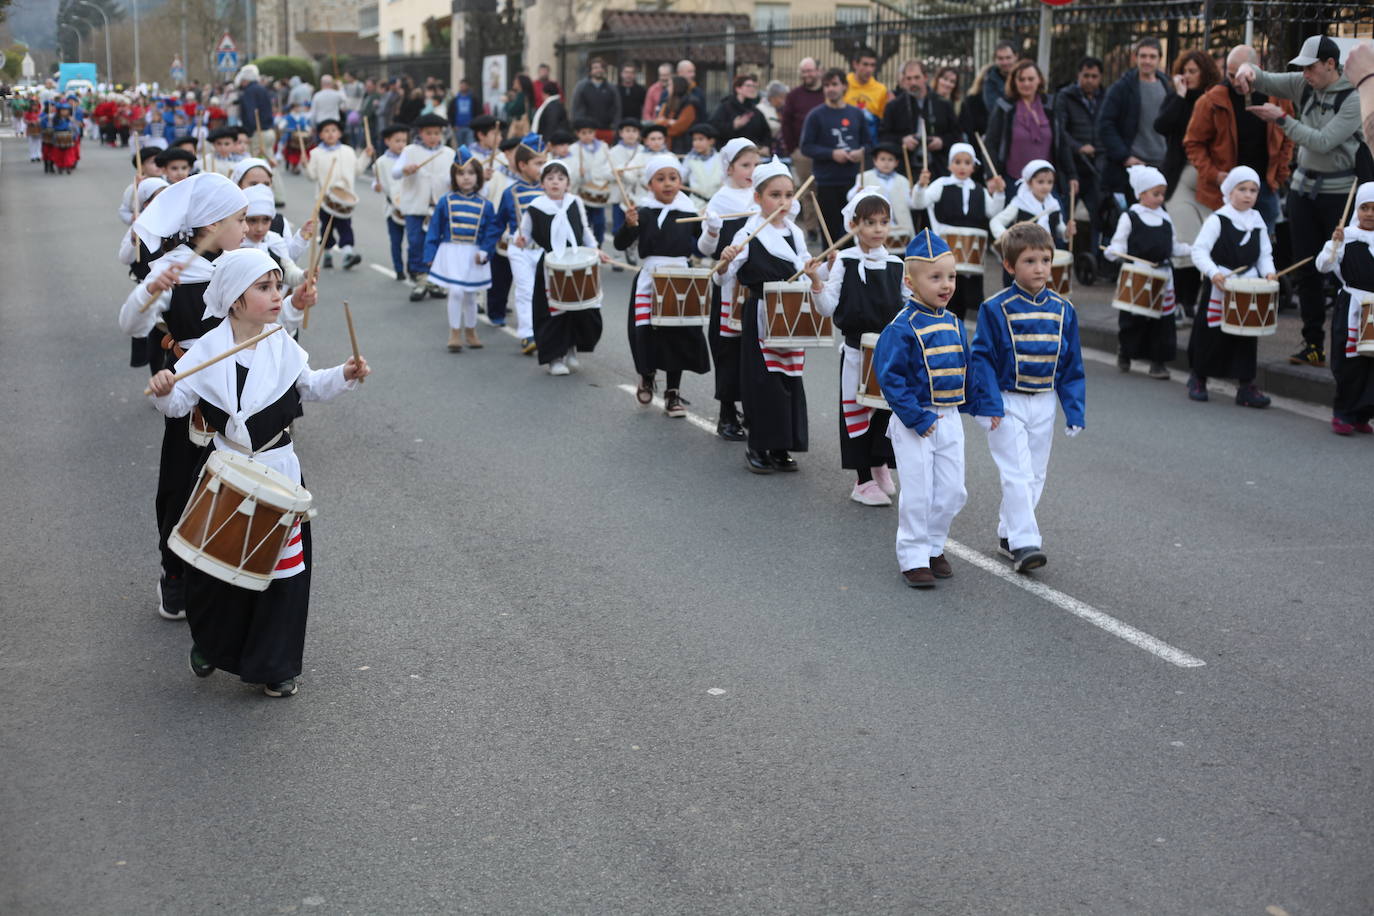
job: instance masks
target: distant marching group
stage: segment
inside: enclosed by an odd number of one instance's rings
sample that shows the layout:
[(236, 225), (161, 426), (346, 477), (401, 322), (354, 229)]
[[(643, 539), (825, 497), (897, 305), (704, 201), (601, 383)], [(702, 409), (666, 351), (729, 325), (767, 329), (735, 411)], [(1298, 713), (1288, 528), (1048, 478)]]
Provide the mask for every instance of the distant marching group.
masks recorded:
[[(483, 347), (476, 328), (483, 291), (488, 322), (504, 326), (511, 295), (518, 346), (557, 377), (573, 373), (602, 336), (600, 267), (637, 270), (626, 315), (641, 405), (654, 404), (662, 371), (664, 414), (683, 418), (682, 373), (714, 371), (721, 438), (745, 442), (745, 466), (757, 474), (794, 471), (809, 442), (804, 351), (841, 342), (840, 435), (842, 466), (856, 474), (850, 498), (869, 507), (898, 504), (897, 558), (904, 583), (926, 589), (954, 574), (944, 549), (952, 521), (965, 502), (963, 412), (984, 428), (1001, 480), (997, 549), (1023, 574), (1048, 562), (1035, 513), (1046, 479), (1057, 402), (1070, 438), (1085, 428), (1085, 377), (1063, 243), (1074, 233), (1053, 195), (1053, 165), (1032, 160), (1009, 190), (998, 177), (976, 184), (977, 151), (963, 142), (949, 149), (949, 176), (894, 177), (899, 151), (880, 146), (840, 214), (846, 234), (813, 257), (795, 220), (809, 187), (743, 137), (714, 150), (715, 130), (698, 124), (685, 160), (667, 152), (663, 128), (628, 119), (609, 148), (590, 123), (574, 122), (574, 133), (503, 138), (503, 125), (488, 116), (472, 120), (473, 144), (446, 146), (444, 118), (430, 114), (381, 130), (382, 153), (344, 145), (338, 121), (319, 122), (309, 140), (286, 124), (276, 156), (303, 169), (318, 191), (308, 219), (294, 229), (276, 205), (274, 155), (250, 156), (249, 135), (233, 129), (133, 153), (138, 179), (126, 189), (119, 214), (130, 225), (119, 254), (138, 283), (120, 309), (120, 328), (134, 339), (134, 364), (150, 364), (152, 402), (166, 415), (156, 508), (161, 550), (160, 613), (191, 622), (191, 669), (201, 677), (223, 668), (279, 697), (293, 694), (301, 667), (311, 563), (310, 506), (289, 433), (304, 400), (326, 400), (358, 385), (370, 372), (360, 353), (334, 369), (312, 370), (294, 337), (308, 322), (320, 273), (338, 247), (345, 270), (361, 262), (353, 242), (354, 180), (372, 168), (373, 189), (383, 195), (396, 280), (411, 282), (410, 299), (447, 298), (450, 352)], [(1124, 263), (1116, 295), (1123, 352), (1159, 367), (1173, 356), (1175, 325), (1170, 260), (1186, 256), (1214, 283), (1207, 315), (1191, 329), (1197, 378), (1254, 379), (1257, 329), (1271, 321), (1278, 289), (1266, 231), (1255, 207), (1260, 177), (1243, 166), (1226, 176), (1223, 207), (1208, 219), (1192, 248), (1175, 244), (1160, 171), (1136, 165), (1129, 174), (1137, 203), (1122, 215), (1106, 254)], [(1318, 267), (1340, 274), (1352, 318), (1348, 366), (1336, 374), (1350, 397), (1374, 405), (1359, 320), (1374, 279), (1374, 183), (1354, 194), (1354, 220), (1323, 250)], [(1001, 262), (1006, 287), (980, 304), (984, 257)], [(1252, 384), (1241, 386), (1237, 403), (1260, 407), (1269, 402)], [(924, 210), (930, 228), (912, 231), (912, 209)], [(600, 250), (607, 230), (625, 262)], [(963, 320), (976, 307), (981, 317), (971, 338)]]

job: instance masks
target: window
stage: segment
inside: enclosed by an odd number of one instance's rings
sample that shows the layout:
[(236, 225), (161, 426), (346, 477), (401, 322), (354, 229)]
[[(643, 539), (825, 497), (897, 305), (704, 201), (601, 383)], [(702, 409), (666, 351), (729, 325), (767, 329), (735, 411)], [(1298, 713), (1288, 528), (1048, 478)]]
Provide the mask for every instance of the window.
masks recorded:
[(404, 30), (398, 29), (389, 33), (388, 38), (388, 46), (387, 51), (388, 55), (399, 56), (404, 54)]
[(360, 37), (369, 37), (377, 35), (379, 28), (379, 18), (378, 7), (374, 4), (368, 6), (360, 7), (358, 13), (359, 17), (358, 32)]
[(842, 25), (865, 25), (869, 22), (871, 14), (870, 6), (836, 5), (836, 23)]
[(755, 4), (755, 29), (759, 31), (766, 31), (771, 28), (780, 31), (790, 29), (790, 3), (759, 2)]

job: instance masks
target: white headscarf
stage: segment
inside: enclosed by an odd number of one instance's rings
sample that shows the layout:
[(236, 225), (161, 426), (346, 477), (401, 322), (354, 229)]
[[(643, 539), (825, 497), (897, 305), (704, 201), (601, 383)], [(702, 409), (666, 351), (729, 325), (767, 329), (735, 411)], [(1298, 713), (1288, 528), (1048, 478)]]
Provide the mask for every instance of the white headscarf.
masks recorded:
[(1374, 181), (1362, 183), (1357, 190), (1351, 209), (1350, 222), (1348, 228), (1359, 231), (1358, 218), (1358, 210), (1361, 205), (1367, 203), (1374, 203)]
[[(674, 200), (665, 205), (658, 201), (652, 192), (639, 200), (637, 206), (641, 208), (650, 207), (660, 208), (656, 224), (661, 228), (664, 224), (669, 213), (673, 211), (683, 212), (690, 216), (697, 216), (697, 211), (690, 198), (680, 190)], [(656, 173), (664, 169), (673, 169), (682, 177), (681, 164), (675, 155), (668, 154), (655, 154), (646, 161), (642, 179), (646, 186)]]
[(962, 153), (970, 156), (975, 166), (981, 164), (972, 145), (964, 142), (959, 142), (952, 145), (949, 150), (948, 156), (948, 160), (952, 161), (954, 157)]
[(755, 144), (749, 139), (742, 137), (737, 137), (730, 140), (724, 145), (719, 154), (723, 171), (728, 168), (741, 153), (746, 150), (757, 150)]
[(1218, 215), (1223, 216), (1236, 228), (1244, 232), (1238, 244), (1243, 246), (1249, 242), (1251, 233), (1257, 231), (1267, 231), (1263, 218), (1255, 206), (1241, 212), (1230, 203), (1231, 192), (1241, 183), (1248, 181), (1260, 185), (1259, 176), (1253, 168), (1246, 166), (1239, 166), (1230, 172), (1221, 187), (1224, 201), (1222, 208), (1217, 211)]
[(274, 193), (269, 185), (256, 185), (242, 190), (247, 200), (247, 217), (266, 216), (270, 217), (275, 216), (275, 200)]
[(200, 227), (209, 226), (245, 208), (248, 202), (242, 191), (228, 178), (212, 172), (193, 175), (171, 186), (155, 198), (132, 225), (137, 235), (151, 250), (165, 238), (173, 237)]
[(256, 248), (241, 248), (223, 253), (216, 259), (212, 276), (203, 296), (205, 307), (203, 318), (223, 318), (228, 314), (233, 303), (262, 276), (271, 271), (280, 271), (279, 265), (264, 251)]
[(757, 166), (752, 176), (753, 186), (756, 191), (765, 183), (772, 178), (780, 176), (787, 176), (795, 182), (795, 178), (789, 168), (778, 159), (774, 158)]
[(1146, 165), (1135, 165), (1127, 168), (1129, 183), (1134, 194), (1138, 197), (1145, 191), (1155, 187), (1167, 185), (1167, 180), (1159, 169)]
[(257, 167), (265, 169), (270, 177), (274, 174), (272, 168), (268, 162), (261, 158), (251, 157), (238, 161), (230, 174), (230, 180), (237, 186), (250, 169)]
[[(843, 225), (847, 227), (849, 223), (855, 219), (855, 212), (859, 203), (866, 198), (877, 197), (887, 203), (887, 197), (879, 187), (875, 186), (866, 186), (857, 190), (849, 200), (842, 210)], [(889, 202), (889, 211), (891, 211), (891, 206)]]
[(166, 180), (160, 177), (149, 177), (141, 180), (138, 185), (137, 195), (140, 208), (145, 207), (156, 192), (170, 186)]
[(1260, 186), (1260, 179), (1256, 171), (1248, 166), (1239, 166), (1230, 171), (1221, 185), (1221, 192), (1224, 200), (1229, 206), (1229, 198), (1231, 193), (1240, 183), (1248, 181)]
[(1018, 209), (1023, 210), (1049, 230), (1048, 215), (1060, 209), (1058, 202), (1052, 192), (1042, 201), (1036, 198), (1030, 188), (1029, 181), (1036, 173), (1046, 169), (1054, 172), (1054, 166), (1046, 160), (1038, 159), (1028, 162), (1023, 169), (1015, 198)]

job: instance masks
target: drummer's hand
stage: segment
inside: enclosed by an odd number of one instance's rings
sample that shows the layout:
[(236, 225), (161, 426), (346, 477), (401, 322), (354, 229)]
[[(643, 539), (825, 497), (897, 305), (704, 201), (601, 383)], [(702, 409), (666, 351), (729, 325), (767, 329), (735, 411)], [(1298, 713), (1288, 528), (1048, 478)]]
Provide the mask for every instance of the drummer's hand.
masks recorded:
[(148, 291), (155, 296), (159, 295), (171, 289), (179, 283), (179, 278), (182, 268), (181, 264), (172, 264), (155, 279), (148, 284)]
[(932, 436), (935, 432), (939, 417), (937, 416), (936, 420), (928, 427), (926, 431), (919, 435), (923, 438), (927, 438)]
[(364, 150), (364, 155), (369, 158), (375, 158), (375, 150), (373, 146), (369, 143)]
[(1332, 240), (1335, 244), (1339, 245), (1343, 244), (1344, 236), (1343, 227), (1337, 226), (1332, 235)]
[(998, 429), (1002, 421), (1003, 417), (999, 416), (989, 417), (989, 431)]
[(312, 217), (303, 224), (298, 231), (298, 236), (305, 241), (311, 239), (314, 235), (316, 227), (316, 219)]
[(302, 311), (314, 307), (317, 303), (317, 290), (316, 281), (312, 278), (308, 278), (293, 291), (292, 300), (294, 307)]
[(613, 260), (609, 254), (603, 251), (598, 251), (599, 257), (601, 263), (609, 263)]
[(634, 227), (638, 227), (639, 223), (638, 212), (636, 207), (631, 204), (624, 212), (624, 224)]
[[(721, 253), (720, 259), (726, 266), (739, 255), (742, 250), (740, 246), (734, 245), (729, 245)], [(724, 268), (720, 271), (723, 272)]]
[(1265, 275), (1265, 279), (1269, 281), (1276, 281), (1278, 278), (1277, 273), (1271, 272)]
[(175, 382), (175, 374), (170, 370), (165, 369), (152, 376), (149, 382), (149, 387), (152, 391), (154, 396), (159, 397), (164, 397), (172, 392)]
[(360, 357), (356, 358), (350, 357), (343, 365), (344, 377), (346, 381), (361, 380), (371, 374), (371, 371), (366, 360)]
[(1220, 286), (1224, 287), (1226, 284), (1226, 273), (1220, 270), (1213, 274), (1212, 275), (1212, 286)]
[(1072, 239), (1076, 232), (1076, 221), (1071, 219), (1066, 221), (1065, 228), (1066, 237)]
[(374, 180), (372, 187), (374, 192), (381, 192), (382, 189), (380, 181)]
[(487, 257), (486, 253), (482, 251), (478, 251), (475, 256), (475, 260), (478, 265), (483, 265), (487, 263)]
[(403, 175), (408, 176), (412, 175), (419, 170), (419, 164), (409, 164), (403, 167)]
[(804, 267), (803, 271), (812, 281), (813, 287), (822, 283), (819, 277), (819, 273), (825, 262), (812, 258)]
[(988, 190), (995, 194), (1000, 193), (1004, 193), (1006, 189), (1006, 184), (1004, 179), (1000, 176), (995, 176), (987, 182), (986, 186)]
[(927, 169), (922, 169), (918, 178), (918, 186), (923, 187), (927, 187), (930, 183), (932, 179), (931, 172)]

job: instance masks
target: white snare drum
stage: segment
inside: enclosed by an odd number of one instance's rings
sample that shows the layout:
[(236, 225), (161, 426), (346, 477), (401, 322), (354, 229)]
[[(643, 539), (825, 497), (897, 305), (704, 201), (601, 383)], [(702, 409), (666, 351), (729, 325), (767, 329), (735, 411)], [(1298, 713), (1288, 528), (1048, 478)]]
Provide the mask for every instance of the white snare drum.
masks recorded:
[(213, 577), (245, 589), (263, 591), (270, 586), (277, 563), (297, 523), (312, 516), (310, 492), (261, 462), (231, 452), (215, 451), (210, 454), (179, 522), (167, 540), (169, 548), (191, 566)]
[(722, 320), (722, 327), (737, 334), (742, 333), (742, 312), (748, 295), (747, 289), (744, 285), (736, 283), (728, 312)]
[(579, 195), (586, 206), (593, 207), (604, 207), (610, 205), (610, 192), (609, 188), (602, 190), (596, 190), (584, 188)]
[(890, 234), (884, 246), (889, 250), (900, 255), (904, 254), (913, 237), (908, 232), (902, 232), (897, 234)]
[(956, 272), (960, 274), (979, 275), (983, 274), (983, 265), (987, 249), (988, 233), (984, 230), (976, 228), (949, 226), (944, 228), (942, 236), (950, 248), (956, 260)]
[(858, 387), (855, 401), (864, 406), (888, 411), (889, 407), (882, 393), (873, 365), (873, 361), (876, 345), (880, 335), (876, 333), (866, 333), (861, 336), (860, 345), (861, 360)]
[(327, 191), (321, 207), (324, 212), (339, 218), (349, 218), (357, 205), (359, 200), (356, 194), (341, 186), (334, 186)]
[(1069, 298), (1072, 290), (1072, 276), (1074, 259), (1071, 251), (1056, 249), (1053, 255), (1051, 270), (1051, 277), (1048, 284), (1049, 288), (1065, 298)]
[(198, 447), (205, 447), (212, 443), (216, 432), (205, 419), (199, 407), (195, 405), (189, 418), (188, 435), (191, 442)]
[(1368, 357), (1374, 357), (1374, 295), (1369, 295), (1362, 300), (1358, 322), (1358, 333), (1356, 350), (1358, 355)]
[(547, 300), (550, 308), (566, 311), (600, 307), (602, 299), (600, 283), (599, 255), (593, 248), (577, 247), (547, 254), (544, 260), (544, 270)]
[(834, 334), (832, 320), (814, 309), (812, 298), (812, 280), (807, 278), (795, 281), (765, 282), (763, 290), (764, 322), (764, 346), (778, 349), (812, 347), (834, 347)]
[(1169, 277), (1167, 270), (1127, 261), (1122, 264), (1118, 277), (1116, 292), (1110, 305), (1115, 309), (1152, 318), (1159, 318), (1164, 315), (1166, 293)]
[(1226, 333), (1239, 336), (1266, 336), (1275, 334), (1277, 330), (1279, 282), (1260, 278), (1228, 277), (1225, 282), (1221, 330)]
[(659, 268), (652, 272), (652, 297), (650, 324), (657, 327), (692, 326), (706, 326), (710, 321), (711, 295), (711, 269), (685, 268)]

